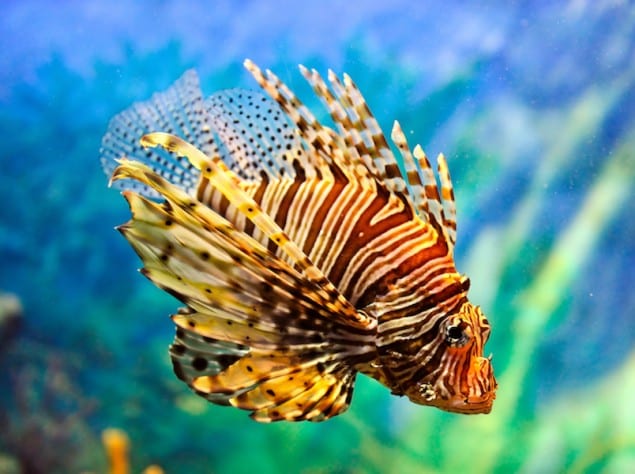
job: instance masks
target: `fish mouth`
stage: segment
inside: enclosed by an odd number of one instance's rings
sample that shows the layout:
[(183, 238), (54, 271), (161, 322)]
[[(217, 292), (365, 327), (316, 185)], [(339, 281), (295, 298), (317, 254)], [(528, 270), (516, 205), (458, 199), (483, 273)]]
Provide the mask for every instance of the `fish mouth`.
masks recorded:
[(462, 414), (486, 414), (490, 413), (496, 396), (495, 390), (475, 396), (466, 396), (461, 394), (457, 394), (448, 398), (441, 398), (431, 385), (424, 384), (421, 388), (415, 392), (407, 394), (411, 401), (419, 404), (432, 406), (445, 411)]
[(493, 392), (481, 397), (455, 397), (445, 400), (436, 400), (435, 406), (445, 411), (464, 414), (486, 414), (490, 413), (492, 408), (495, 397), (495, 393)]

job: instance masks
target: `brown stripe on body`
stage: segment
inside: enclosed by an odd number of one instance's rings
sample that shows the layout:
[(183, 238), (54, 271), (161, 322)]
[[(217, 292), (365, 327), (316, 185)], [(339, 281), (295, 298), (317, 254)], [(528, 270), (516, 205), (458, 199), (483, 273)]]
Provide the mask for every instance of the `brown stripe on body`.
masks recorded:
[[(415, 279), (406, 282), (395, 292), (381, 296), (381, 322), (384, 331), (390, 330), (403, 320), (405, 324), (413, 316), (427, 317), (427, 313), (438, 307), (441, 312), (450, 312), (457, 304), (457, 298), (464, 298), (466, 293), (464, 286), (461, 285), (462, 291), (454, 283), (460, 284), (456, 280), (452, 283), (443, 283), (448, 281), (447, 277), (449, 268), (447, 266), (434, 264), (434, 270), (425, 272), (425, 280)], [(443, 293), (447, 287), (455, 288), (450, 293)], [(384, 303), (384, 299), (389, 299), (388, 303)], [(398, 296), (405, 294), (409, 296)]]
[[(393, 375), (399, 376), (399, 379), (407, 385), (410, 379), (420, 381), (434, 369), (438, 368), (441, 362), (443, 356), (446, 351), (446, 347), (440, 332), (441, 325), (444, 319), (439, 316), (430, 330), (414, 339), (406, 340), (394, 340), (387, 344), (378, 345), (378, 351), (381, 357), (385, 357), (389, 358), (391, 353), (397, 353), (410, 356), (402, 359), (404, 361), (392, 359), (391, 364), (391, 371)], [(429, 347), (431, 350), (420, 351), (425, 347)], [(418, 355), (416, 358), (411, 357)]]
[[(392, 229), (371, 243), (369, 247), (365, 248), (353, 257), (343, 277), (341, 285), (356, 300), (362, 297), (367, 287), (374, 281), (383, 279), (390, 270), (400, 265), (405, 261), (414, 257), (425, 247), (434, 241), (429, 238), (429, 232), (422, 235), (422, 229), (418, 226), (414, 226), (411, 222), (407, 222), (401, 226)], [(396, 298), (403, 293), (410, 283), (412, 272), (390, 283), (391, 295)]]
[(285, 192), (277, 207), (276, 213), (272, 212), (272, 216), (278, 225), (287, 232), (289, 232), (290, 225), (287, 225), (287, 221), (289, 210), (294, 203), (298, 189), (302, 186), (303, 181), (299, 179), (295, 179)]
[[(441, 320), (448, 314), (448, 308), (452, 310), (457, 308), (467, 300), (465, 294), (460, 294), (456, 292), (459, 291), (455, 285), (450, 285), (445, 289), (427, 298), (423, 298), (421, 302), (408, 311), (404, 311), (390, 315), (386, 315), (386, 320), (396, 320), (421, 313), (423, 318), (427, 320), (435, 317)], [(416, 325), (412, 322), (406, 325), (401, 325), (393, 326), (387, 329), (383, 327), (380, 320), (378, 332), (378, 344), (383, 346), (382, 341), (390, 341), (394, 339), (395, 334), (400, 333), (400, 341), (404, 340), (403, 335), (409, 331), (404, 330), (409, 326), (413, 327), (413, 339), (405, 339), (414, 341), (422, 339), (422, 335), (418, 334), (416, 330)], [(445, 301), (445, 309), (440, 308), (436, 311), (425, 315), (423, 313), (428, 312)], [(447, 302), (454, 299), (454, 304), (448, 305)], [(381, 320), (384, 319), (382, 314)]]
[[(342, 253), (338, 256), (336, 264), (331, 268), (328, 277), (336, 286), (338, 286), (353, 255), (372, 241), (379, 238), (385, 232), (410, 220), (413, 216), (409, 206), (405, 206), (403, 212), (393, 214), (372, 226), (371, 221), (376, 214), (382, 210), (387, 203), (389, 195), (383, 188), (378, 187), (378, 192), (373, 201), (366, 209), (355, 224), (343, 248)], [(350, 292), (352, 288), (339, 288), (347, 298), (351, 298)], [(360, 269), (366, 266), (361, 264)], [(356, 281), (354, 277), (351, 281)], [(359, 308), (363, 306), (355, 305)]]
[[(218, 189), (211, 185), (210, 180), (202, 174), (197, 189), (196, 198), (220, 215), (227, 218), (227, 210), (230, 205), (230, 203), (224, 195), (222, 195)], [(213, 204), (215, 200), (217, 204)]]
[[(305, 254), (311, 255), (320, 233), (324, 231), (325, 222), (329, 219), (335, 219), (327, 237), (332, 240), (337, 236), (342, 224), (348, 216), (356, 215), (362, 202), (356, 199), (357, 206), (345, 208), (336, 215), (331, 215), (333, 207), (349, 182), (336, 167), (332, 167), (335, 179), (328, 190), (326, 197), (319, 196), (322, 200), (311, 222), (288, 222), (292, 207), (299, 204), (294, 201), (301, 186), (312, 184), (306, 182), (306, 177), (299, 163), (294, 163), (296, 177), (286, 190), (279, 194), (281, 198), (279, 205), (263, 203), (267, 190), (272, 191), (271, 187), (283, 186), (283, 181), (276, 179), (271, 182), (263, 172), (257, 187), (250, 193), (255, 201), (264, 208), (269, 208), (268, 212), (276, 221), (302, 249)], [(384, 186), (378, 186), (370, 204), (361, 214), (348, 233), (340, 254), (336, 256), (335, 261), (327, 276), (332, 283), (342, 291), (345, 297), (350, 298), (353, 289), (364, 269), (378, 257), (377, 253), (369, 252), (356, 274), (350, 279), (347, 288), (339, 288), (343, 276), (352, 258), (363, 248), (378, 239), (388, 230), (415, 218), (409, 203), (405, 201), (402, 212), (394, 213), (371, 226), (371, 220), (388, 205), (389, 195)], [(379, 280), (371, 283), (364, 291), (357, 301), (351, 301), (359, 308), (364, 307), (375, 299), (377, 294), (385, 294), (388, 290), (390, 283), (424, 264), (429, 260), (447, 253), (447, 246), (441, 237), (437, 243), (403, 262)], [(222, 196), (215, 210), (222, 215), (226, 215), (229, 205), (227, 199)], [(314, 196), (302, 200), (302, 208), (297, 215), (304, 216), (313, 202)], [(318, 268), (322, 267), (331, 247), (327, 245), (316, 261)], [(256, 226), (250, 221), (245, 219), (244, 230), (246, 234), (253, 235)], [(278, 245), (269, 240), (266, 244), (270, 251), (276, 253)], [(210, 185), (205, 177), (199, 185), (199, 196), (202, 189)], [(298, 235), (302, 229), (307, 237), (298, 242)], [(397, 240), (394, 245), (400, 245), (413, 236)], [(433, 221), (428, 224), (438, 229), (439, 224)]]
[[(366, 209), (373, 201), (369, 193), (355, 184), (349, 184), (343, 188), (341, 193), (330, 209), (328, 224), (322, 230), (326, 238), (313, 251), (314, 258), (320, 267), (325, 273), (329, 274), (342, 258), (340, 254), (346, 250), (345, 246), (357, 222)], [(336, 283), (340, 287), (341, 280)]]
[[(299, 246), (304, 247), (307, 236), (311, 231), (313, 227), (315, 213), (320, 209), (323, 197), (327, 194), (327, 191), (330, 186), (323, 186), (326, 184), (315, 179), (310, 179), (303, 182), (296, 194), (294, 203), (290, 208), (287, 217), (287, 221), (288, 225), (285, 229)], [(306, 254), (310, 256), (304, 248), (301, 250)]]
[(426, 353), (425, 355), (428, 359), (423, 363), (417, 359), (408, 359), (408, 362), (405, 362), (397, 366), (397, 371), (402, 370), (404, 374), (398, 377), (403, 386), (409, 386), (423, 380), (433, 372), (442, 370), (441, 365), (443, 356), (446, 351), (443, 344), (437, 344), (431, 353)]
[(196, 195), (196, 199), (202, 202), (207, 203), (207, 195), (211, 189), (210, 185), (209, 180), (205, 175), (201, 175), (197, 189)]
[[(379, 280), (372, 282), (364, 291), (356, 303), (356, 307), (361, 308), (369, 304), (376, 299), (378, 295), (385, 295), (389, 290), (390, 285), (404, 275), (408, 275), (413, 271), (434, 259), (445, 257), (448, 253), (448, 246), (442, 234), (438, 234), (436, 242), (432, 245), (424, 248), (411, 257), (405, 260), (399, 265), (393, 268), (388, 272)], [(361, 265), (356, 275), (351, 278), (351, 282), (356, 282), (359, 278), (364, 269), (376, 256), (371, 254), (366, 257), (367, 263)], [(454, 268), (443, 268), (438, 271), (439, 273), (448, 272), (448, 270), (454, 271)]]
[[(437, 325), (422, 337), (414, 341), (396, 341), (378, 348), (379, 358), (380, 363), (384, 363), (389, 369), (382, 374), (392, 382), (391, 386), (395, 392), (403, 394), (406, 388), (422, 381), (436, 371), (440, 371), (443, 356), (446, 352), (446, 348), (439, 335), (440, 321)], [(391, 356), (395, 353), (403, 354), (408, 356), (396, 358)], [(421, 351), (425, 345), (431, 349)]]
[[(310, 228), (306, 238), (302, 245), (302, 249), (305, 254), (310, 255), (326, 219), (334, 203), (348, 182), (340, 180), (335, 180), (331, 186), (326, 197), (324, 198), (320, 207), (315, 214), (313, 222), (309, 223)], [(320, 267), (319, 263), (316, 262), (317, 266)]]
[[(383, 188), (378, 188), (379, 192), (361, 215), (351, 231), (347, 240), (342, 248), (343, 255), (338, 256), (335, 263), (330, 270), (328, 277), (333, 284), (338, 288), (342, 277), (351, 258), (358, 250), (373, 240), (385, 230), (376, 226), (371, 226), (370, 222), (373, 216), (383, 208), (387, 200), (388, 195)], [(322, 211), (325, 215), (330, 211), (333, 204), (337, 200), (337, 196), (332, 190), (329, 200), (325, 201)], [(338, 194), (341, 194), (344, 188), (340, 186)], [(337, 226), (333, 230), (334, 236), (337, 232)], [(323, 254), (322, 261), (327, 256)], [(341, 215), (337, 218), (345, 217), (345, 215)], [(396, 220), (400, 216), (394, 216)], [(330, 199), (332, 195), (334, 199)]]

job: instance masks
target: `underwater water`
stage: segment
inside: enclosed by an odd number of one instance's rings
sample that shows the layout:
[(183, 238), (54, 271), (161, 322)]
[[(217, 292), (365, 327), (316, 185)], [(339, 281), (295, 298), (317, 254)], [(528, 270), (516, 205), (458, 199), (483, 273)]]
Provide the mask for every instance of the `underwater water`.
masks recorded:
[[(635, 472), (635, 195), (635, 7), (623, 1), (511, 2), (386, 2), (288, 1), (211, 2), (203, 6), (173, 1), (153, 2), (5, 1), (0, 22), (0, 246), (0, 472), (109, 472), (101, 433), (110, 427), (123, 430), (130, 441), (131, 473), (155, 463), (166, 472), (439, 473), (451, 472), (612, 473)], [(457, 268), (471, 277), (470, 297), (488, 315), (493, 331), (485, 352), (491, 352), (499, 386), (491, 414), (466, 417), (412, 404), (365, 377), (359, 376), (349, 411), (324, 423), (255, 423), (241, 410), (215, 406), (192, 394), (173, 374), (167, 350), (175, 329), (168, 317), (180, 304), (138, 274), (139, 259), (113, 227), (130, 219), (128, 208), (118, 192), (109, 188), (99, 162), (100, 142), (112, 115), (166, 87), (191, 67), (198, 71), (205, 94), (231, 87), (258, 88), (241, 64), (246, 57), (276, 72), (312, 109), (327, 117), (296, 68), (300, 64), (353, 77), (386, 132), (398, 118), (411, 143), (420, 143), (430, 156), (444, 152), (452, 174), (458, 208)]]

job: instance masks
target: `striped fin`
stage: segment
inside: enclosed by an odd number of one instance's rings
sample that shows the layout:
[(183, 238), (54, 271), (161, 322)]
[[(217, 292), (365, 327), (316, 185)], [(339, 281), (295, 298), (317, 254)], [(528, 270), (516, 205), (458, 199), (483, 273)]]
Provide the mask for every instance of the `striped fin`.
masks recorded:
[[(429, 217), (429, 211), (433, 211), (433, 216), (446, 228), (450, 241), (454, 244), (456, 231), (454, 197), (448, 170), (441, 154), (439, 158), (439, 173), (444, 193), (439, 201), (436, 182), (433, 174), (423, 173), (423, 167), (418, 165), (413, 158), (404, 135), (397, 121), (395, 121), (392, 136), (393, 141), (400, 151), (404, 162), (406, 180), (404, 178), (379, 126), (361, 93), (350, 77), (345, 74), (343, 83), (330, 69), (328, 75), (329, 81), (335, 92), (333, 96), (318, 72), (314, 69), (310, 72), (300, 65), (301, 72), (327, 107), (333, 120), (337, 125), (347, 144), (352, 147), (351, 156), (356, 158), (352, 164), (357, 168), (359, 164), (363, 163), (367, 171), (376, 179), (386, 184), (391, 191), (409, 195), (419, 216), (425, 218)], [(422, 175), (427, 179), (426, 184), (431, 186), (427, 193), (422, 181)], [(360, 180), (365, 174), (357, 172)], [(418, 155), (423, 154), (419, 147)], [(440, 202), (443, 209), (439, 211)], [(429, 182), (430, 177), (434, 178)]]
[(346, 74), (343, 75), (343, 86), (334, 74), (330, 73), (329, 77), (333, 86), (341, 100), (346, 99), (351, 110), (349, 115), (359, 117), (356, 123), (356, 127), (360, 132), (370, 157), (373, 158), (377, 169), (380, 169), (381, 161), (394, 162), (394, 157), (386, 140), (384, 134), (361, 93), (351, 78)]
[[(177, 135), (193, 143), (205, 153), (211, 156), (219, 154), (207, 118), (205, 105), (199, 85), (199, 80), (195, 71), (189, 70), (167, 90), (153, 95), (150, 100), (136, 104), (115, 116), (110, 122), (106, 133), (103, 138), (100, 152), (102, 166), (109, 178), (117, 165), (117, 160), (124, 157), (145, 163), (158, 174), (173, 183), (177, 184), (187, 191), (192, 191), (196, 188), (200, 173), (184, 158), (172, 155), (162, 150), (147, 150), (140, 146), (139, 139), (146, 133), (160, 130)], [(149, 197), (158, 198), (156, 191), (135, 181), (117, 181), (116, 187), (120, 189), (129, 189)]]
[(418, 144), (412, 153), (399, 123), (395, 120), (392, 132), (392, 139), (397, 146), (403, 159), (406, 178), (405, 182), (417, 213), (421, 216), (428, 219), (432, 218), (437, 224), (441, 225), (447, 236), (450, 245), (454, 246), (456, 238), (456, 211), (453, 190), (448, 168), (444, 157), (441, 153), (438, 158), (438, 171), (441, 187), (439, 187), (430, 163), (424, 151)]
[(328, 70), (328, 79), (334, 93), (329, 89), (321, 75), (313, 68), (310, 73), (305, 67), (300, 66), (301, 72), (328, 109), (332, 118), (351, 149), (351, 155), (358, 157), (359, 161), (363, 162), (366, 169), (375, 179), (382, 182), (383, 178), (375, 164), (374, 159), (384, 153), (390, 153), (389, 147), (384, 138), (381, 130), (361, 95), (348, 75), (344, 75), (346, 85), (342, 83), (332, 70)]
[(359, 312), (348, 302), (309, 259), (303, 251), (288, 236), (270, 216), (263, 212), (258, 203), (254, 200), (238, 186), (238, 178), (234, 176), (224, 167), (222, 162), (216, 163), (190, 144), (172, 135), (161, 133), (154, 133), (143, 136), (142, 145), (150, 147), (161, 146), (167, 150), (187, 157), (194, 166), (201, 170), (203, 176), (228, 199), (228, 201), (244, 215), (287, 255), (311, 283), (315, 291), (319, 292), (327, 300), (332, 300), (334, 314), (343, 317), (345, 323), (364, 328), (373, 325), (375, 321)]
[[(300, 64), (300, 70), (302, 74), (312, 87), (316, 94), (322, 101), (327, 108), (333, 120), (337, 126), (347, 146), (347, 152), (342, 157), (345, 162), (352, 170), (356, 179), (361, 182), (366, 181), (371, 175), (375, 178), (380, 178), (371, 160), (367, 149), (359, 132), (362, 127), (355, 119), (350, 116), (350, 109), (344, 107), (350, 105), (344, 101), (341, 103), (332, 93), (318, 72), (314, 68), (310, 71)], [(330, 79), (332, 74), (330, 70), (329, 77)]]
[[(328, 78), (337, 98), (346, 112), (350, 124), (342, 123), (345, 133), (351, 134), (356, 144), (356, 148), (362, 159), (373, 176), (387, 187), (391, 192), (408, 195), (407, 190), (399, 173), (399, 167), (382, 131), (359, 89), (348, 75), (344, 73), (342, 82), (332, 71), (328, 71)], [(319, 76), (316, 71), (314, 74)]]
[(443, 224), (450, 242), (454, 247), (456, 240), (456, 232), (457, 228), (456, 219), (456, 208), (455, 199), (452, 182), (446, 160), (443, 154), (439, 154), (437, 159), (438, 165), (438, 172), (440, 184), (441, 197), (441, 201), (443, 208)]
[(252, 238), (236, 229), (226, 220), (156, 174), (144, 164), (124, 159), (114, 173), (113, 179), (135, 179), (158, 191), (167, 201), (162, 205), (129, 191), (125, 193), (134, 218), (120, 229), (144, 262), (143, 273), (158, 286), (186, 303), (188, 307), (172, 317), (178, 328), (171, 352), (175, 373), (198, 393), (215, 403), (232, 405), (252, 412), (252, 416), (262, 422), (282, 419), (319, 421), (338, 414), (348, 406), (354, 379), (353, 365), (371, 349), (372, 331), (361, 330), (344, 323), (348, 315), (336, 315), (339, 301), (325, 298), (328, 294), (314, 290), (311, 282)]

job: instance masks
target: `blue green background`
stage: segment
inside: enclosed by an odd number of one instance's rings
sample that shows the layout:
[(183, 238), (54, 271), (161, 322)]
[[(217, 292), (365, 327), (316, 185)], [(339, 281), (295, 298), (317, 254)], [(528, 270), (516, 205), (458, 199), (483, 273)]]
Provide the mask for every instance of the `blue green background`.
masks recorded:
[[(278, 1), (158, 2), (6, 1), (0, 17), (0, 289), (18, 295), (25, 310), (20, 328), (0, 341), (0, 460), (13, 460), (26, 472), (108, 472), (100, 437), (103, 429), (116, 426), (129, 434), (133, 473), (155, 462), (167, 472), (352, 473), (635, 472), (635, 79), (635, 7), (624, 1), (410, 2)], [(374, 381), (359, 377), (350, 411), (322, 424), (256, 424), (242, 411), (210, 405), (190, 393), (173, 375), (166, 350), (174, 331), (168, 316), (179, 304), (136, 273), (140, 261), (113, 227), (129, 219), (126, 203), (108, 184), (99, 164), (99, 143), (112, 115), (168, 86), (188, 68), (197, 68), (206, 95), (223, 88), (257, 86), (240, 64), (247, 57), (275, 71), (321, 118), (326, 116), (297, 70), (297, 64), (351, 74), (386, 131), (397, 118), (412, 143), (420, 143), (431, 157), (444, 151), (454, 178), (458, 208), (457, 266), (472, 279), (471, 299), (482, 306), (494, 328), (486, 351), (492, 352), (500, 390), (491, 415), (461, 416), (415, 405), (395, 397)]]

